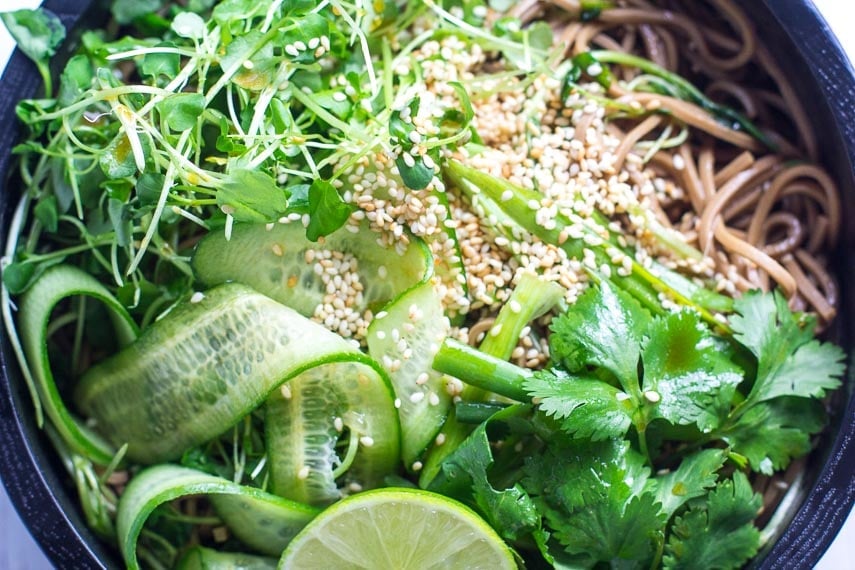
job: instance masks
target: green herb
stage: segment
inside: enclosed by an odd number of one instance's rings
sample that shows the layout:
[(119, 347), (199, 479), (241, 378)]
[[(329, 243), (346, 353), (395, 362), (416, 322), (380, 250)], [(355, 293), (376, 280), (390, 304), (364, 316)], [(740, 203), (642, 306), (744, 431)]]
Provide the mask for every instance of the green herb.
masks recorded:
[(50, 97), (53, 92), (51, 74), (48, 66), (51, 58), (66, 36), (65, 28), (57, 16), (48, 10), (44, 9), (22, 9), (17, 11), (0, 13), (0, 18), (21, 50), (35, 63), (44, 83), (46, 95)]

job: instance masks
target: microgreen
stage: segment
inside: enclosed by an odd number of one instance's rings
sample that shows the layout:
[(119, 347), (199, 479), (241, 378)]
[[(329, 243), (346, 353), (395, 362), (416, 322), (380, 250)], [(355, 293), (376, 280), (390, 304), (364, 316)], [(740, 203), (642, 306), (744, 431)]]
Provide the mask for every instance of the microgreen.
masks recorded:
[(66, 36), (65, 28), (57, 16), (48, 10), (39, 10), (23, 9), (18, 11), (0, 13), (0, 18), (21, 50), (35, 63), (43, 79), (46, 95), (50, 97), (53, 92), (51, 74), (48, 66), (50, 60)]

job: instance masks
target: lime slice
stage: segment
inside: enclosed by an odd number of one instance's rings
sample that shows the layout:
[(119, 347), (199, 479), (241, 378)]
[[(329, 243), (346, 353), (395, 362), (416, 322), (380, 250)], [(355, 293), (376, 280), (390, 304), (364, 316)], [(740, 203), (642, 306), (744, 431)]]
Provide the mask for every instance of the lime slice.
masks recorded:
[(476, 569), (517, 569), (511, 550), (488, 524), (466, 506), (438, 494), (412, 489), (387, 488), (361, 493), (345, 499), (326, 509), (294, 538), (283, 554), (278, 568), (295, 570), (322, 569), (420, 570), (457, 568)]

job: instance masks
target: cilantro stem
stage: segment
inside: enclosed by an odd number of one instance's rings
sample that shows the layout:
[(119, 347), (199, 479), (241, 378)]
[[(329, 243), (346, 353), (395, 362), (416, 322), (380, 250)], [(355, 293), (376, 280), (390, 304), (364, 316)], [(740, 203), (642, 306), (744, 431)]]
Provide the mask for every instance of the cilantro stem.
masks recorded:
[(494, 356), (451, 338), (447, 338), (442, 344), (433, 361), (433, 368), (438, 371), (455, 377), (470, 385), (495, 393), (519, 402), (527, 402), (531, 399), (523, 386), (523, 382), (532, 375), (531, 371)]
[(455, 406), (455, 419), (462, 424), (478, 425), (487, 420), (497, 412), (507, 407), (501, 404), (481, 402), (473, 402), (459, 401)]

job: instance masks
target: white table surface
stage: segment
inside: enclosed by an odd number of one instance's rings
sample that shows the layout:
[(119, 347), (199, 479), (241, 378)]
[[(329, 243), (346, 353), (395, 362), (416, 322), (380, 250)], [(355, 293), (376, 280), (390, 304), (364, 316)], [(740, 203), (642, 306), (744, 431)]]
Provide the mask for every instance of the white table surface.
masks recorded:
[[(52, 568), (17, 516), (5, 492), (5, 488), (0, 485), (0, 570), (46, 570)], [(813, 0), (828, 21), (847, 52), (855, 60), (855, 7), (849, 0)], [(815, 568), (818, 570), (846, 570), (855, 568), (855, 512), (849, 516), (838, 537)], [(12, 42), (5, 28), (0, 24), (0, 71), (4, 67), (12, 48)], [(42, 0), (1, 0), (0, 11), (6, 11), (22, 8), (33, 8), (40, 4)]]

